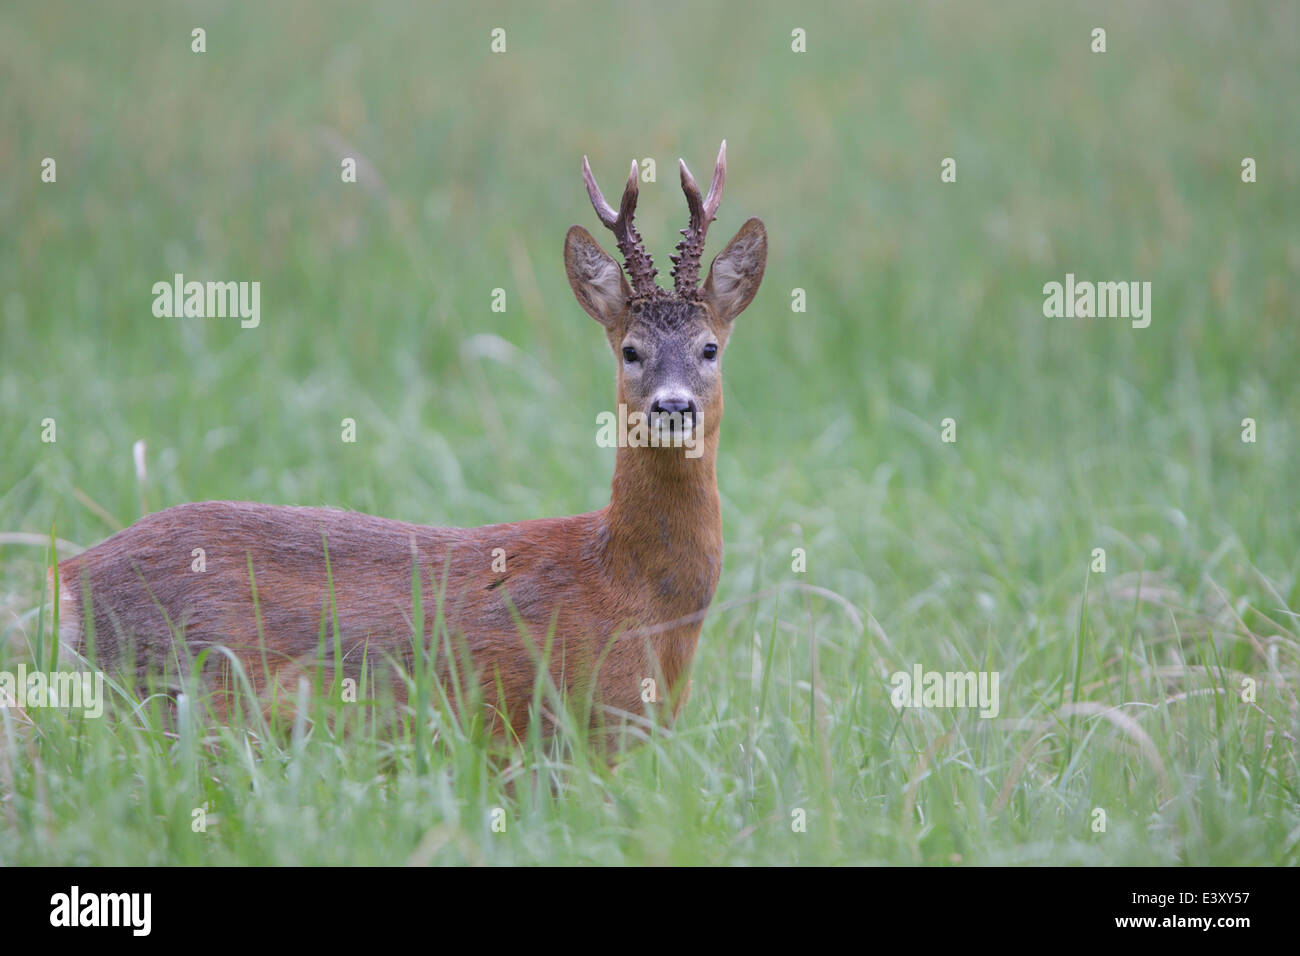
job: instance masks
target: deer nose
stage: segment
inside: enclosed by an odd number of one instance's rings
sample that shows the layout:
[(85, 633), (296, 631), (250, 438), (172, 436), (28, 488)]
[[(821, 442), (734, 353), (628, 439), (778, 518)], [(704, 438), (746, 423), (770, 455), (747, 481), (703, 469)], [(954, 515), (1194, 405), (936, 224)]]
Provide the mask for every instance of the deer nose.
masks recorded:
[(689, 413), (694, 419), (697, 408), (693, 399), (676, 396), (672, 397), (657, 397), (654, 401), (651, 408), (652, 413)]

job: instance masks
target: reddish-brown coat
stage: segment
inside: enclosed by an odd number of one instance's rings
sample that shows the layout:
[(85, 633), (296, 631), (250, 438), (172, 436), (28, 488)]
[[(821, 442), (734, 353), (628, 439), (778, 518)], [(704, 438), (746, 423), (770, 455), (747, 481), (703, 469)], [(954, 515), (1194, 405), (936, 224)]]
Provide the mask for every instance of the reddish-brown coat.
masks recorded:
[[(112, 669), (134, 661), (140, 681), (151, 673), (185, 674), (193, 657), (218, 644), (236, 655), (262, 701), (294, 699), (298, 679), (320, 667), (322, 619), (326, 658), (333, 650), (333, 613), (337, 613), (343, 675), (359, 677), (363, 656), (373, 666), (389, 658), (410, 665), (417, 632), (428, 642), (441, 616), (454, 647), (468, 650), (468, 667), (494, 714), (493, 732), (523, 734), (549, 635), (548, 677), (569, 699), (593, 700), (593, 723), (615, 730), (621, 713), (642, 714), (647, 680), (653, 680), (658, 713), (675, 715), (682, 705), (703, 618), (717, 586), (723, 556), (715, 462), (723, 405), (719, 364), (699, 357), (699, 342), (712, 339), (720, 355), (735, 317), (754, 299), (767, 259), (763, 223), (751, 218), (717, 257), (701, 289), (635, 299), (618, 266), (580, 226), (565, 236), (565, 268), (578, 301), (603, 327), (616, 357), (628, 335), (654, 354), (665, 383), (642, 369), (631, 384), (619, 365), (618, 402), (641, 412), (651, 407), (660, 384), (687, 391), (697, 410), (698, 457), (681, 448), (619, 447), (608, 507), (588, 514), (466, 529), (429, 527), (345, 511), (220, 501), (180, 505), (149, 516), (60, 566), (61, 640), (80, 652), (88, 652), (82, 608), (93, 608), (96, 660)], [(423, 626), (413, 622), (412, 561), (419, 567)], [(203, 674), (219, 692), (224, 657), (213, 652)], [(623, 200), (629, 237), (635, 198), (634, 177)], [(712, 188), (698, 236), (717, 206)], [(192, 568), (195, 548), (204, 549), (205, 570)], [(607, 207), (586, 171), (598, 213)], [(653, 281), (649, 257), (644, 255), (645, 282)], [(714, 180), (720, 191), (725, 148)], [(403, 683), (394, 682), (395, 697), (405, 697)], [(439, 676), (449, 679), (443, 652)], [(255, 610), (250, 562), (259, 601)], [(494, 557), (505, 552), (505, 571)]]

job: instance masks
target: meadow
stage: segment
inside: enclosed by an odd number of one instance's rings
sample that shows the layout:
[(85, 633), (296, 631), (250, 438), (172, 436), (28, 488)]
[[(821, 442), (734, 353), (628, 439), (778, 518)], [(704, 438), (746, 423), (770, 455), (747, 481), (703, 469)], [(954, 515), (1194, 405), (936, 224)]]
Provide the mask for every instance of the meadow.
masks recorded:
[[(172, 721), (159, 702), (114, 692), (102, 719), (56, 709), (0, 709), (0, 864), (492, 864), (1295, 865), (1300, 859), (1300, 496), (1300, 335), (1300, 9), (1294, 4), (661, 4), (78, 4), (56, 1), (0, 6), (0, 639), (0, 672), (49, 660), (50, 613), (41, 607), (53, 536), (65, 555), (170, 504), (217, 498), (346, 508), (425, 524), (466, 526), (594, 510), (607, 503), (614, 452), (596, 445), (596, 415), (612, 407), (615, 364), (600, 329), (572, 300), (560, 253), (570, 223), (599, 231), (578, 172), (585, 153), (608, 195), (633, 157), (655, 159), (656, 181), (642, 183), (638, 223), (662, 270), (686, 215), (675, 171), (679, 155), (704, 179), (722, 138), (728, 140), (728, 186), (704, 263), (748, 216), (762, 216), (771, 239), (766, 278), (725, 353), (726, 415), (718, 464), (726, 547), (721, 584), (700, 638), (690, 702), (674, 729), (652, 733), (611, 769), (568, 741), (528, 741), (503, 761), (432, 695), (394, 734), (318, 698), (288, 727), (207, 719), (201, 693)], [(174, 276), (261, 282), (261, 321), (154, 317), (151, 287)], [(1044, 285), (1066, 278), (1151, 282), (1151, 322), (1044, 316)], [(891, 674), (924, 670), (999, 674), (1000, 712), (893, 706)], [(358, 158), (356, 184), (339, 175), (346, 156)], [(1106, 28), (1106, 52), (1092, 52), (1092, 28)], [(145, 442), (142, 480), (131, 449)]]

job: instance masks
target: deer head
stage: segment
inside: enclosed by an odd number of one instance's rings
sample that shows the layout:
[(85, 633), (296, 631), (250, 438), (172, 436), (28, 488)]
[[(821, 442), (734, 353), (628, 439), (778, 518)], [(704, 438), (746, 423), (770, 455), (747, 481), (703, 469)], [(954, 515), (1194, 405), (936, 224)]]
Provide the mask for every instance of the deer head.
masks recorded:
[(654, 282), (657, 271), (634, 224), (639, 172), (634, 159), (617, 213), (603, 198), (584, 156), (582, 171), (590, 199), (602, 223), (612, 231), (626, 264), (626, 275), (584, 227), (573, 225), (565, 237), (565, 264), (569, 281), (580, 306), (603, 326), (618, 361), (618, 401), (653, 423), (708, 439), (716, 436), (722, 411), (721, 360), (734, 319), (750, 304), (758, 289), (765, 267), (767, 242), (764, 224), (757, 218), (749, 219), (714, 260), (702, 286), (697, 283), (706, 234), (720, 203), (726, 168), (726, 144), (723, 140), (707, 198), (702, 196), (684, 161), (680, 161), (681, 182), (691, 217), (673, 259), (674, 291), (663, 290)]

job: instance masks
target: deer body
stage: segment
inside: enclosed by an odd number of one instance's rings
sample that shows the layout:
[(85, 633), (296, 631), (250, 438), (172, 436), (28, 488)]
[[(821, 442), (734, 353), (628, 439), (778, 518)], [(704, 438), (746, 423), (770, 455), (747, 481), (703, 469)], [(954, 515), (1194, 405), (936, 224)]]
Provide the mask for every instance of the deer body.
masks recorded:
[[(219, 645), (237, 657), (256, 691), (292, 697), (297, 680), (319, 665), (322, 646), (332, 651), (336, 619), (345, 676), (359, 677), (364, 656), (372, 671), (384, 657), (410, 665), (417, 633), (427, 642), (442, 629), (455, 650), (467, 651), (468, 665), (492, 711), (495, 732), (523, 734), (543, 659), (552, 684), (564, 694), (588, 694), (605, 724), (611, 714), (643, 712), (647, 679), (660, 712), (678, 712), (703, 619), (718, 583), (723, 552), (715, 465), (722, 400), (719, 359), (734, 317), (753, 299), (765, 264), (766, 236), (759, 220), (749, 220), (715, 262), (703, 287), (696, 291), (694, 271), (725, 171), (725, 142), (706, 204), (682, 163), (682, 181), (693, 215), (674, 270), (679, 292), (670, 296), (653, 285), (654, 270), (630, 222), (636, 199), (636, 163), (617, 215), (605, 204), (584, 161), (584, 174), (597, 212), (620, 240), (635, 292), (617, 265), (582, 227), (571, 228), (565, 242), (566, 269), (579, 304), (603, 325), (619, 363), (618, 401), (695, 440), (696, 455), (677, 447), (619, 447), (609, 506), (592, 513), (465, 529), (421, 526), (347, 511), (217, 501), (180, 505), (151, 515), (59, 566), (61, 640), (84, 654), (88, 648), (83, 608), (93, 613), (95, 657), (106, 667), (134, 661), (141, 682), (151, 673), (181, 673), (203, 649)], [(412, 565), (419, 575), (421, 622), (413, 621)], [(196, 547), (204, 550), (204, 569), (195, 570), (190, 557)], [(219, 672), (225, 658), (213, 653), (204, 671)]]

